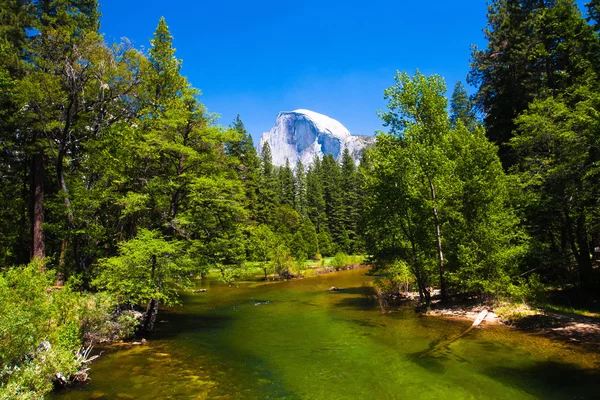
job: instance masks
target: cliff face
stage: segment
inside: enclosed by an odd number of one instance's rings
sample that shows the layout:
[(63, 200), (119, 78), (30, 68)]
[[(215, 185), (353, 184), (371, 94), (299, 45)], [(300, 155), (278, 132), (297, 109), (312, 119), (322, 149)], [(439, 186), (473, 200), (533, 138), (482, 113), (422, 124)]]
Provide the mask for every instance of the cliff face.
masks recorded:
[(307, 110), (300, 109), (290, 112), (280, 112), (272, 129), (262, 135), (258, 147), (259, 153), (267, 141), (271, 147), (274, 165), (284, 166), (287, 158), (292, 168), (300, 158), (305, 166), (312, 163), (315, 157), (321, 157), (325, 154), (332, 154), (336, 159), (341, 160), (344, 149), (348, 148), (356, 163), (358, 163), (362, 150), (375, 141), (375, 137), (361, 136), (354, 136), (339, 122), (322, 114)]

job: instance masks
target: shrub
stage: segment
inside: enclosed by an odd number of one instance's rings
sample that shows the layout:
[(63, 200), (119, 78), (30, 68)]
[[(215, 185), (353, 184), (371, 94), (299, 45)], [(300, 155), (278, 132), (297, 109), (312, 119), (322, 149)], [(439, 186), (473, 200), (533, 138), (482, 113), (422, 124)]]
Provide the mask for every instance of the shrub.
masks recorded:
[(54, 278), (53, 272), (41, 273), (38, 264), (32, 264), (24, 267), (15, 267), (0, 273), (0, 399), (40, 399), (53, 388), (54, 382), (59, 381), (63, 383), (79, 371), (82, 360), (77, 356), (85, 338), (89, 340), (111, 340), (132, 336), (139, 322), (134, 311), (117, 312), (113, 298), (105, 294), (82, 293), (74, 289), (80, 283), (77, 278), (70, 279), (63, 288), (54, 289), (50, 286)]
[(48, 290), (52, 280), (51, 273), (41, 273), (38, 265), (32, 264), (25, 267), (13, 268), (0, 273), (0, 398), (22, 399), (33, 398), (42, 398), (44, 394), (52, 390), (53, 382), (60, 376), (68, 377), (76, 373), (80, 365), (75, 355), (82, 343), (80, 319), (82, 307), (82, 296), (68, 285), (61, 290)]
[(338, 252), (334, 257), (332, 260), (330, 265), (337, 271), (349, 265), (350, 258), (347, 254), (342, 252)]

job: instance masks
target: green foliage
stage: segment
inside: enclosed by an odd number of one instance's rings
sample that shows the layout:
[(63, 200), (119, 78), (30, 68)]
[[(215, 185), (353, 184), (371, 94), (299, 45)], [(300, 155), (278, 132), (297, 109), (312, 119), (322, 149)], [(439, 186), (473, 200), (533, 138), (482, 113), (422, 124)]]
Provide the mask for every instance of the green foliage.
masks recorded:
[(38, 265), (32, 264), (27, 266), (11, 268), (0, 273), (0, 398), (41, 398), (53, 388), (53, 383), (58, 373), (67, 378), (76, 372), (80, 366), (75, 354), (82, 344), (82, 336), (81, 331), (86, 310), (86, 297), (68, 285), (61, 290), (49, 290), (52, 277), (50, 273), (40, 274)]
[(455, 86), (451, 97), (450, 106), (450, 122), (454, 128), (460, 120), (470, 131), (474, 130), (478, 123), (475, 113), (473, 104), (466, 90), (460, 81), (458, 81)]
[(274, 249), (273, 253), (273, 257), (271, 261), (271, 265), (274, 272), (279, 275), (280, 278), (287, 279), (291, 277), (290, 270), (293, 266), (293, 258), (292, 258), (288, 248), (283, 244), (278, 244)]
[(427, 299), (429, 286), (433, 283), (440, 285), (443, 297), (446, 290), (486, 292), (486, 284), (510, 272), (522, 251), (520, 246), (523, 240), (516, 226), (518, 221), (508, 202), (508, 182), (496, 154), (495, 147), (487, 141), (481, 129), (471, 133), (459, 119), (455, 128), (451, 128), (446, 108), (445, 87), (443, 80), (437, 76), (425, 77), (418, 72), (413, 78), (401, 73), (396, 76), (396, 85), (386, 90), (389, 112), (379, 114), (390, 128), (392, 135), (379, 134), (376, 146), (370, 154), (372, 167), (367, 176), (367, 249), (378, 269), (388, 270), (399, 263), (405, 263), (416, 278), (420, 292)]
[[(590, 242), (588, 231), (598, 232), (599, 220), (597, 199), (600, 193), (598, 187), (600, 157), (597, 150), (600, 136), (600, 125), (597, 117), (600, 110), (600, 96), (593, 86), (573, 87), (573, 96), (562, 96), (534, 102), (515, 122), (517, 127), (511, 144), (519, 160), (515, 170), (523, 189), (524, 208), (532, 235), (538, 239), (536, 251), (540, 253), (539, 258), (543, 264), (556, 267), (576, 263), (580, 277), (567, 275), (552, 276), (553, 271), (548, 271), (547, 277), (579, 283), (579, 279), (588, 287), (594, 286), (594, 282)], [(571, 232), (562, 236), (560, 244), (550, 232)]]
[(342, 252), (337, 252), (333, 258), (330, 263), (330, 266), (334, 268), (337, 271), (348, 267), (352, 267), (360, 265), (364, 263), (364, 257), (359, 255), (349, 255)]
[(574, 84), (597, 78), (600, 53), (598, 39), (591, 26), (587, 24), (573, 0), (562, 0), (547, 2), (493, 0), (488, 6), (488, 24), (484, 32), (488, 43), (485, 49), (473, 48), (469, 83), (478, 86), (477, 103), (485, 115), (485, 121), (488, 137), (500, 146), (501, 159), (506, 167), (515, 163), (515, 157), (506, 145), (512, 137), (515, 130), (514, 119), (526, 109), (533, 100), (556, 96)]
[(158, 300), (167, 305), (177, 303), (178, 290), (189, 285), (189, 279), (190, 269), (183, 258), (181, 244), (174, 241), (167, 241), (157, 232), (144, 229), (132, 240), (123, 242), (119, 245), (119, 256), (101, 259), (98, 262), (98, 272), (92, 284), (114, 295), (119, 303), (144, 304), (152, 299)]

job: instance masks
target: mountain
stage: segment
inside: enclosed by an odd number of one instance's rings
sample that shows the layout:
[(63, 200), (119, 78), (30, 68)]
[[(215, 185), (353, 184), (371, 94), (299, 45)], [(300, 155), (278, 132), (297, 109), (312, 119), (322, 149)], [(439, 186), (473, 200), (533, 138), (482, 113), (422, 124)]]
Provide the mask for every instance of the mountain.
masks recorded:
[(264, 133), (259, 141), (258, 151), (261, 152), (264, 145), (267, 141), (272, 149), (273, 164), (280, 166), (284, 165), (287, 158), (292, 168), (300, 157), (304, 165), (310, 165), (316, 156), (321, 157), (325, 154), (332, 154), (336, 159), (341, 160), (344, 149), (348, 148), (356, 163), (358, 163), (363, 149), (376, 141), (374, 137), (353, 135), (339, 122), (327, 116), (309, 110), (299, 109), (291, 112), (280, 112), (277, 116), (275, 123), (269, 132)]

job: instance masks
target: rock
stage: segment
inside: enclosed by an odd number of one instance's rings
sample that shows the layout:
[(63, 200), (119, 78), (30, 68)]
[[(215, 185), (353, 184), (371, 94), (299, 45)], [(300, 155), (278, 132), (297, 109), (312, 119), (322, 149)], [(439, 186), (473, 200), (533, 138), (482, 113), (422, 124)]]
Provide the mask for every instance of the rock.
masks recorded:
[(47, 351), (51, 349), (51, 344), (47, 341), (41, 341), (39, 345), (36, 350), (38, 352)]
[(207, 289), (198, 289), (193, 291), (195, 293), (200, 293), (207, 292)]
[(302, 160), (304, 165), (311, 165), (316, 157), (321, 157), (326, 154), (330, 154), (340, 162), (344, 150), (346, 147), (357, 164), (364, 148), (376, 141), (374, 136), (359, 136), (353, 135), (339, 122), (327, 116), (308, 110), (299, 109), (291, 112), (279, 112), (275, 124), (269, 132), (264, 133), (259, 142), (258, 151), (261, 152), (264, 144), (268, 142), (272, 152), (273, 163), (278, 166), (284, 166), (287, 159), (292, 167), (296, 165), (298, 159)]
[(337, 287), (333, 286), (329, 288), (328, 291), (341, 291), (341, 289)]

